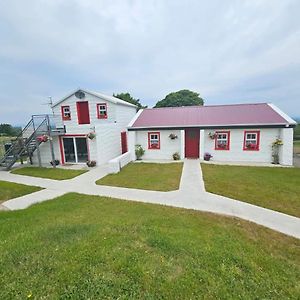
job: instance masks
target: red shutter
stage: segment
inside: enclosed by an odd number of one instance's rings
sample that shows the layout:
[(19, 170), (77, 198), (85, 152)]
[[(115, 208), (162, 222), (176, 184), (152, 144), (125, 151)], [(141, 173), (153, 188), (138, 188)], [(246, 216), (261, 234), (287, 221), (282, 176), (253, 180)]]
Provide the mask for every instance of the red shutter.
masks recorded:
[(90, 124), (89, 108), (88, 101), (84, 101), (80, 102), (77, 102), (77, 110), (78, 120), (78, 124)]

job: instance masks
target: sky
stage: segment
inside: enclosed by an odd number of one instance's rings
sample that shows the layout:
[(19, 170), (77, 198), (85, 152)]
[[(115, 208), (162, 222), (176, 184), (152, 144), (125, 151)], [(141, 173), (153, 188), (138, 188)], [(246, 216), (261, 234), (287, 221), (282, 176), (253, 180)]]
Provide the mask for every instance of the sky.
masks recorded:
[(109, 95), (114, 93), (129, 92), (145, 105), (152, 106), (171, 92), (183, 89), (189, 89), (199, 93), (206, 105), (234, 103), (272, 102), (293, 117), (300, 117), (300, 0), (212, 0), (208, 1), (192, 0), (112, 0), (25, 0), (0, 0), (0, 123), (24, 124), (29, 120), (31, 115), (50, 112), (47, 99), (50, 95), (55, 102), (79, 87)]

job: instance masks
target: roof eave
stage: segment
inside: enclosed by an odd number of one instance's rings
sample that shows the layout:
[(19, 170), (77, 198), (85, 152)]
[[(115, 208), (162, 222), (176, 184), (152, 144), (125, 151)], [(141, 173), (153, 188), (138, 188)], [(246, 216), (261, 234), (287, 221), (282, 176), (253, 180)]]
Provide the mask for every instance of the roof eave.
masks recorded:
[(134, 131), (135, 130), (140, 130), (167, 129), (175, 129), (194, 128), (204, 129), (229, 128), (237, 128), (235, 129), (244, 128), (260, 128), (258, 127), (265, 128), (279, 128), (277, 127), (284, 128), (289, 128), (297, 126), (295, 125), (297, 124), (279, 123), (259, 123), (255, 124), (231, 124), (209, 125), (183, 125), (155, 126), (142, 126), (138, 127), (132, 126), (128, 126), (128, 130)]

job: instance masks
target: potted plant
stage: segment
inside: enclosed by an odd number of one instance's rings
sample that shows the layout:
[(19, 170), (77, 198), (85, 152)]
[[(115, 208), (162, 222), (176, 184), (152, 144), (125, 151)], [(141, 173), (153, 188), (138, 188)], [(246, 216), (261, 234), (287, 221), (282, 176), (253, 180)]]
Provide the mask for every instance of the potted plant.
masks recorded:
[(273, 159), (272, 163), (274, 164), (278, 164), (280, 163), (279, 160), (279, 151), (280, 147), (284, 144), (283, 143), (281, 139), (276, 139), (272, 144), (272, 155)]
[(93, 140), (96, 136), (95, 132), (91, 132), (86, 136), (90, 139)]
[(173, 156), (173, 160), (180, 160), (180, 154), (177, 152), (176, 152), (171, 156)]
[(135, 153), (137, 160), (141, 160), (141, 157), (144, 155), (145, 151), (140, 144), (136, 144), (138, 145), (135, 145)]
[(49, 140), (49, 136), (44, 134), (45, 135), (39, 136), (38, 135), (37, 140), (40, 142), (47, 142)]
[(86, 163), (88, 167), (95, 167), (96, 165), (96, 161), (94, 160), (88, 160)]
[(211, 139), (215, 139), (217, 135), (215, 132), (209, 132), (208, 135)]
[(50, 163), (52, 166), (55, 165), (56, 165), (56, 166), (60, 164), (60, 161), (57, 159), (53, 160), (55, 161), (50, 161)]
[(218, 143), (217, 147), (220, 149), (225, 149), (227, 145), (223, 143)]
[(206, 152), (204, 155), (204, 160), (207, 161), (208, 161), (213, 157), (210, 153)]
[(172, 133), (169, 135), (169, 138), (173, 140), (178, 138), (178, 136), (176, 134)]

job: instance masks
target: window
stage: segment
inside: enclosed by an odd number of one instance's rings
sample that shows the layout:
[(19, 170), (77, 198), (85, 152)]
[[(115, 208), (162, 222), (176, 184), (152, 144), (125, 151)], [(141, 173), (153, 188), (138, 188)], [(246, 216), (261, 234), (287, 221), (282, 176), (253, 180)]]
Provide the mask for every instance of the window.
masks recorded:
[(259, 131), (245, 131), (244, 134), (244, 141), (243, 150), (256, 151), (260, 150), (259, 149), (259, 145), (260, 133)]
[(149, 132), (148, 135), (148, 149), (160, 149), (160, 133), (158, 132)]
[(219, 131), (221, 132), (216, 132), (215, 145), (215, 150), (229, 150), (230, 142), (230, 131)]
[(70, 106), (63, 106), (61, 107), (62, 115), (62, 119), (65, 120), (71, 120), (71, 115)]
[(98, 119), (107, 119), (107, 104), (105, 103), (100, 103), (102, 104), (97, 104), (97, 115)]

